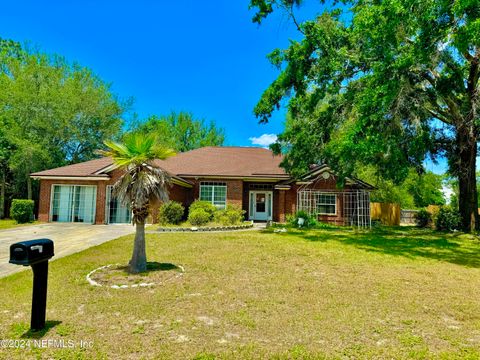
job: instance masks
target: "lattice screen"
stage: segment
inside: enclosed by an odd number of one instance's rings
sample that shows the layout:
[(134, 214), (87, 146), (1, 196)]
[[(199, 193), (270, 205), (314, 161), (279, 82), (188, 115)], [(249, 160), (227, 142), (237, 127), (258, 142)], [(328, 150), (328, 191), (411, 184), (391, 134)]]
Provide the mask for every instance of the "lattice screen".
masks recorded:
[[(297, 209), (305, 211), (311, 215), (315, 216), (322, 215), (334, 214), (336, 218), (340, 220), (343, 225), (361, 228), (371, 228), (370, 207), (370, 192), (363, 190), (350, 190), (340, 191), (308, 189), (309, 188), (300, 188), (297, 194)], [(332, 206), (331, 195), (335, 195), (336, 201), (334, 211)]]

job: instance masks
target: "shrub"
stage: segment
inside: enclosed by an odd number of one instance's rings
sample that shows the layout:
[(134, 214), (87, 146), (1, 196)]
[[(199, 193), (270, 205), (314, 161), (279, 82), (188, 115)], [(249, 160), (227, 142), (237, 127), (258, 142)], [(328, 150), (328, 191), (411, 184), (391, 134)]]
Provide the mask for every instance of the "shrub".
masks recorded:
[(174, 201), (170, 201), (165, 203), (160, 206), (159, 213), (159, 222), (162, 224), (178, 224), (183, 219), (185, 208), (179, 203)]
[(34, 200), (18, 199), (13, 199), (10, 211), (10, 217), (18, 223), (25, 223), (33, 221), (34, 217), (33, 215), (34, 207)]
[(428, 211), (426, 209), (422, 209), (415, 213), (414, 217), (416, 221), (418, 227), (424, 228), (430, 225), (432, 218), (432, 214)]
[(207, 213), (209, 217), (208, 221), (212, 221), (217, 210), (217, 209), (214, 205), (207, 201), (196, 200), (190, 205), (189, 209), (189, 213), (190, 213), (199, 209), (203, 210)]
[(239, 207), (240, 206), (231, 205), (227, 205), (226, 209), (220, 210), (218, 210), (215, 214), (215, 221), (220, 223), (224, 225), (234, 225), (240, 223), (243, 219), (243, 217), (245, 213), (246, 212)]
[(460, 214), (457, 210), (446, 206), (442, 206), (438, 212), (435, 219), (435, 225), (437, 230), (444, 231), (452, 231), (458, 229), (460, 226), (461, 218)]
[[(318, 221), (312, 216), (307, 213), (307, 212), (300, 210), (295, 213), (295, 215), (287, 217), (287, 221), (289, 225), (296, 227), (310, 228), (315, 227), (318, 225)], [(304, 219), (304, 223), (300, 226), (299, 221), (300, 218)]]
[(188, 221), (193, 225), (199, 226), (207, 224), (210, 220), (210, 214), (203, 209), (201, 208), (197, 208), (189, 211)]

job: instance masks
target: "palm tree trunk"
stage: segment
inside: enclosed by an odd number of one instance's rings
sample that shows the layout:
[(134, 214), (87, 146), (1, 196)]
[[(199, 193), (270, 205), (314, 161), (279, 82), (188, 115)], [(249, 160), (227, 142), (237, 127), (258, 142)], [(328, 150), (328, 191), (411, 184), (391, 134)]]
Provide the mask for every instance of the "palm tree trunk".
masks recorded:
[(129, 263), (130, 271), (132, 273), (137, 273), (146, 271), (146, 257), (145, 234), (145, 221), (143, 220), (136, 223), (136, 230), (132, 257)]

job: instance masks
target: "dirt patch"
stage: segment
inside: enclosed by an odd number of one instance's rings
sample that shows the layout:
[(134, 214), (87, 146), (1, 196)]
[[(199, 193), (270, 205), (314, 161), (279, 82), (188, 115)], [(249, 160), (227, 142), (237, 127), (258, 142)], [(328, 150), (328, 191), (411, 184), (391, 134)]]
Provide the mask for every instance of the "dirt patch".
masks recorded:
[(158, 285), (173, 281), (179, 281), (182, 277), (184, 273), (184, 267), (169, 263), (148, 262), (147, 265), (147, 271), (137, 274), (128, 273), (128, 266), (117, 264), (103, 266), (93, 271), (87, 276), (87, 280), (93, 285), (100, 286), (104, 286), (117, 288), (140, 287)]

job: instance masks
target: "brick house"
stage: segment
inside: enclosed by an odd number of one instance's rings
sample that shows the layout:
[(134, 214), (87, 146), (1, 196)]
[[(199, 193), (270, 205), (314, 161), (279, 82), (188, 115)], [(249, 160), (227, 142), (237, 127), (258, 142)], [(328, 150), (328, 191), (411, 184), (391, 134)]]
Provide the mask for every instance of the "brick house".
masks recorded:
[[(172, 184), (169, 193), (170, 200), (181, 202), (186, 208), (196, 199), (209, 201), (219, 208), (223, 208), (228, 204), (238, 205), (245, 210), (247, 219), (258, 221), (271, 220), (284, 223), (287, 214), (291, 214), (298, 210), (304, 210), (316, 215), (322, 221), (339, 224), (352, 224), (367, 216), (369, 221), (369, 192), (374, 187), (356, 179), (348, 179), (340, 191), (337, 186), (337, 179), (327, 166), (318, 166), (300, 179), (294, 179), (280, 167), (282, 156), (275, 156), (270, 150), (252, 147), (206, 147), (178, 154), (166, 160), (157, 160), (155, 164), (168, 172), (172, 177)], [(38, 217), (39, 221), (80, 222), (100, 224), (127, 223), (131, 220), (130, 211), (112, 197), (112, 186), (122, 174), (121, 170), (115, 168), (111, 158), (101, 158), (85, 162), (30, 174), (32, 178), (40, 180), (40, 191)], [(152, 221), (157, 222), (158, 204), (152, 204)], [(364, 213), (368, 204), (368, 214)]]

